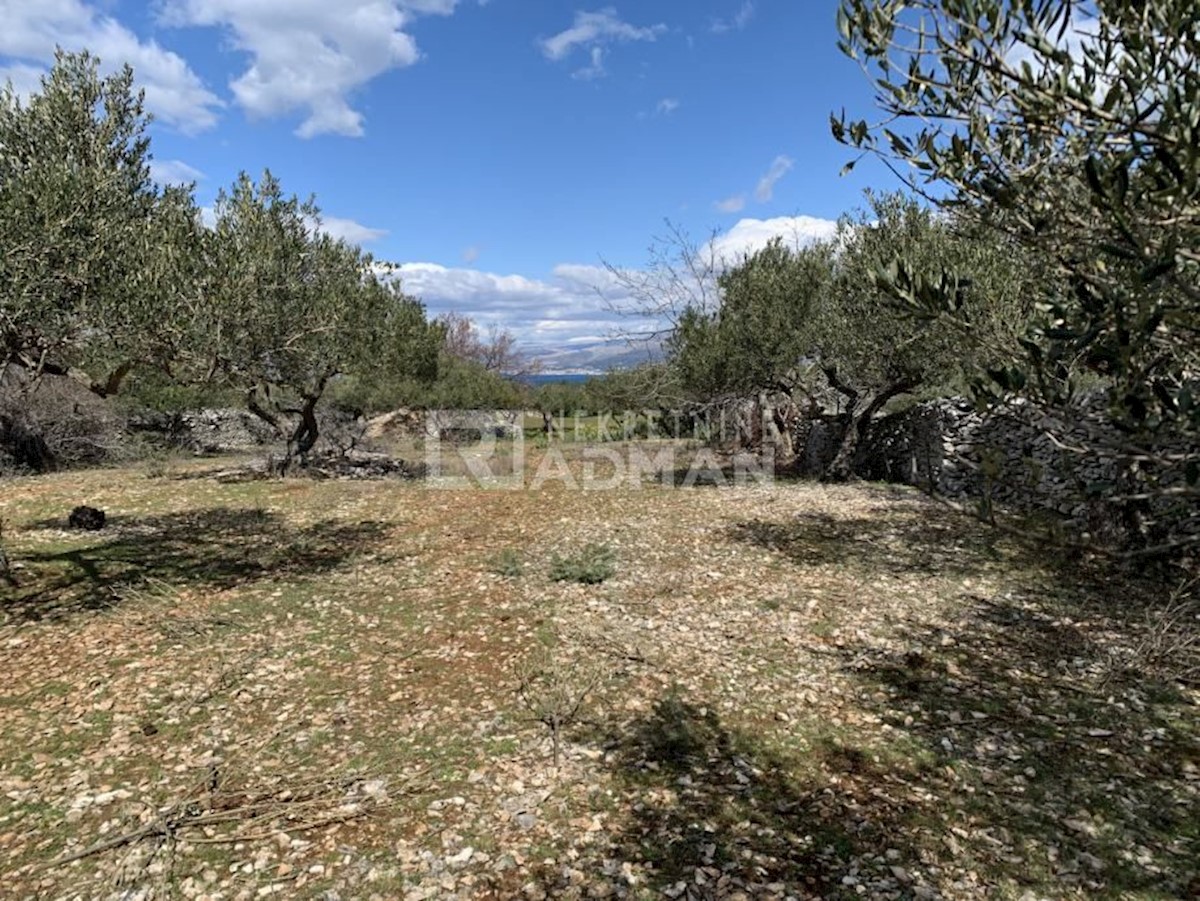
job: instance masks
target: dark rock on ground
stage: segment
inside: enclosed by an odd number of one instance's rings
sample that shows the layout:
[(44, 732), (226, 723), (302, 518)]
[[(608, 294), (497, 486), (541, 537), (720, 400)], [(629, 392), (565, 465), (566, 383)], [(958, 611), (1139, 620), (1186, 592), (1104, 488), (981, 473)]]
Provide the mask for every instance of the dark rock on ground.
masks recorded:
[(96, 531), (104, 528), (106, 521), (106, 515), (103, 511), (83, 504), (74, 508), (69, 517), (68, 522), (71, 528), (90, 531)]

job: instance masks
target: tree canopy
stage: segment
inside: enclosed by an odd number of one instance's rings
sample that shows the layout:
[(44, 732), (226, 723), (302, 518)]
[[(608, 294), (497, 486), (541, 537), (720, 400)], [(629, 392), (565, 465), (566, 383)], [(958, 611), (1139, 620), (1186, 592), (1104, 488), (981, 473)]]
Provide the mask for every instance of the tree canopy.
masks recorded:
[[(828, 475), (845, 479), (853, 470), (854, 454), (876, 415), (898, 394), (960, 390), (985, 354), (1000, 355), (1026, 315), (1022, 276), (1004, 243), (962, 232), (955, 221), (900, 195), (872, 196), (870, 209), (842, 220), (834, 240), (791, 249), (778, 238), (717, 276), (719, 302), (710, 312), (694, 307), (685, 310), (669, 342), (673, 363), (685, 385), (699, 397), (746, 396), (764, 392), (806, 396), (811, 410), (822, 408), (819, 396), (840, 398), (835, 406), (843, 415), (842, 451)], [(880, 279), (900, 252), (915, 274), (936, 283), (949, 271), (961, 274), (956, 303), (980, 340), (965, 350), (956, 323), (914, 316), (880, 286)]]
[[(60, 53), (40, 89), (24, 103), (9, 86), (0, 89), (0, 344), (3, 363), (38, 372), (74, 375), (99, 394), (115, 393), (134, 364), (158, 365), (171, 357), (180, 338), (173, 309), (191, 293), (198, 258), (192, 250), (200, 226), (189, 190), (157, 188), (149, 177), (148, 117), (129, 68), (102, 78), (94, 56)], [(89, 376), (83, 366), (103, 368)]]
[(445, 330), (427, 321), (423, 305), (377, 274), (369, 255), (323, 231), (318, 206), (289, 195), (268, 171), (257, 183), (244, 174), (217, 198), (211, 228), (204, 224), (190, 187), (158, 188), (150, 177), (149, 119), (129, 68), (101, 78), (98, 60), (86, 53), (59, 53), (53, 68), (26, 103), (8, 86), (0, 96), (0, 362), (26, 372), (19, 384), (32, 385), (42, 373), (74, 376), (98, 396), (116, 394), (132, 372), (154, 373), (151, 380), (238, 390), (255, 413), (273, 426), (292, 452), (308, 453), (318, 437), (315, 409), (331, 380), (354, 372), (378, 380), (430, 380), (435, 374)]
[[(1043, 277), (1034, 294), (1037, 312), (1016, 344), (1017, 358), (1011, 365), (993, 367), (978, 393), (992, 401), (1017, 394), (1044, 406), (1083, 412), (1078, 400), (1083, 390), (1100, 384), (1108, 401), (1085, 453), (1104, 453), (1122, 464), (1128, 491), (1109, 492), (1112, 501), (1137, 500), (1181, 468), (1191, 489), (1169, 488), (1173, 495), (1195, 494), (1200, 468), (1195, 458), (1179, 460), (1179, 449), (1200, 444), (1200, 123), (1200, 6), (1189, 0), (1009, 3), (998, 0), (844, 0), (839, 13), (842, 51), (860, 61), (875, 85), (881, 122), (833, 116), (833, 135), (853, 148), (884, 158), (910, 185), (1011, 239), (1042, 266)], [(901, 258), (890, 279), (890, 293), (930, 317), (966, 318), (954, 305), (954, 283), (923, 281)]]
[(359, 249), (322, 232), (316, 203), (286, 196), (277, 180), (267, 171), (257, 184), (243, 173), (231, 190), (218, 195), (212, 232), (207, 237), (214, 271), (204, 299), (207, 321), (197, 335), (198, 362), (210, 367), (210, 374), (245, 391), (250, 409), (277, 429), (295, 451), (307, 454), (317, 438), (316, 407), (332, 378), (356, 369), (381, 368), (389, 377), (430, 376), (441, 331), (426, 326), (422, 305), (376, 279), (368, 258)]

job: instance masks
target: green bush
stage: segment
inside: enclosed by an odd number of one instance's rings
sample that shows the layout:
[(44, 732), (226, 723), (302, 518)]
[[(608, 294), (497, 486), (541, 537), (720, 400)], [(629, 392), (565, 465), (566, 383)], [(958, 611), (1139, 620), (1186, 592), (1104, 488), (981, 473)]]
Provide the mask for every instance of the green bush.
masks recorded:
[(582, 584), (600, 584), (615, 575), (615, 552), (606, 544), (589, 544), (575, 555), (563, 557), (556, 555), (551, 559), (550, 578), (555, 581), (570, 581)]
[(498, 575), (510, 578), (519, 578), (523, 573), (523, 560), (519, 551), (509, 548), (497, 554), (491, 561), (491, 571)]

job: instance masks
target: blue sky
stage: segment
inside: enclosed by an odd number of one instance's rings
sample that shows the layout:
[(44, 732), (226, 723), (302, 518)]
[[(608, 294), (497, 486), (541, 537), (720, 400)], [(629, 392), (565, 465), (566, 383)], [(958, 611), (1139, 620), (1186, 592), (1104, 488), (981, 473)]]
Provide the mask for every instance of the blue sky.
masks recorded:
[(22, 91), (32, 90), (57, 45), (92, 49), (109, 66), (130, 62), (158, 119), (152, 131), (157, 178), (196, 180), (199, 202), (206, 204), (243, 169), (255, 174), (268, 165), (292, 193), (315, 193), (332, 232), (351, 238), (381, 258), (402, 264), (401, 278), (435, 313), (455, 309), (511, 328), (530, 346), (582, 343), (611, 331), (612, 316), (594, 288), (618, 294), (599, 264), (641, 267), (649, 244), (669, 220), (701, 240), (720, 229), (720, 247), (731, 252), (755, 246), (777, 230), (801, 237), (826, 233), (836, 216), (860, 204), (864, 186), (892, 186), (892, 177), (870, 162), (839, 178), (849, 154), (829, 137), (828, 114), (844, 106), (859, 114), (870, 111), (870, 84), (836, 49), (835, 0), (649, 0), (592, 3), (551, 0), (159, 0), (0, 0), (0, 74)]

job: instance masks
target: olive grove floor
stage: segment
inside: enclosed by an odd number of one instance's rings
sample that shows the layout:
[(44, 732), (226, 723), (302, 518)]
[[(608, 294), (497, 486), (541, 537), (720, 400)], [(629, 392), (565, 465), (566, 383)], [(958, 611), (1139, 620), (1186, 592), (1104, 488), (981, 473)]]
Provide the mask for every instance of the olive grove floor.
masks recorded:
[[(1101, 570), (967, 520), (906, 489), (802, 484), (570, 491), (551, 483), (540, 491), (436, 490), (406, 482), (215, 481), (202, 460), (164, 468), (90, 471), (0, 483), (0, 517), (18, 585), (0, 587), (0, 896), (7, 898), (939, 898), (1174, 898), (1200, 892), (1200, 691), (1171, 667), (1176, 623), (1146, 611), (1156, 585), (1106, 581)], [(551, 581), (551, 563), (591, 545), (612, 549), (616, 573), (598, 585)], [(106, 509), (110, 526), (96, 534), (65, 531), (68, 510), (84, 502)]]

